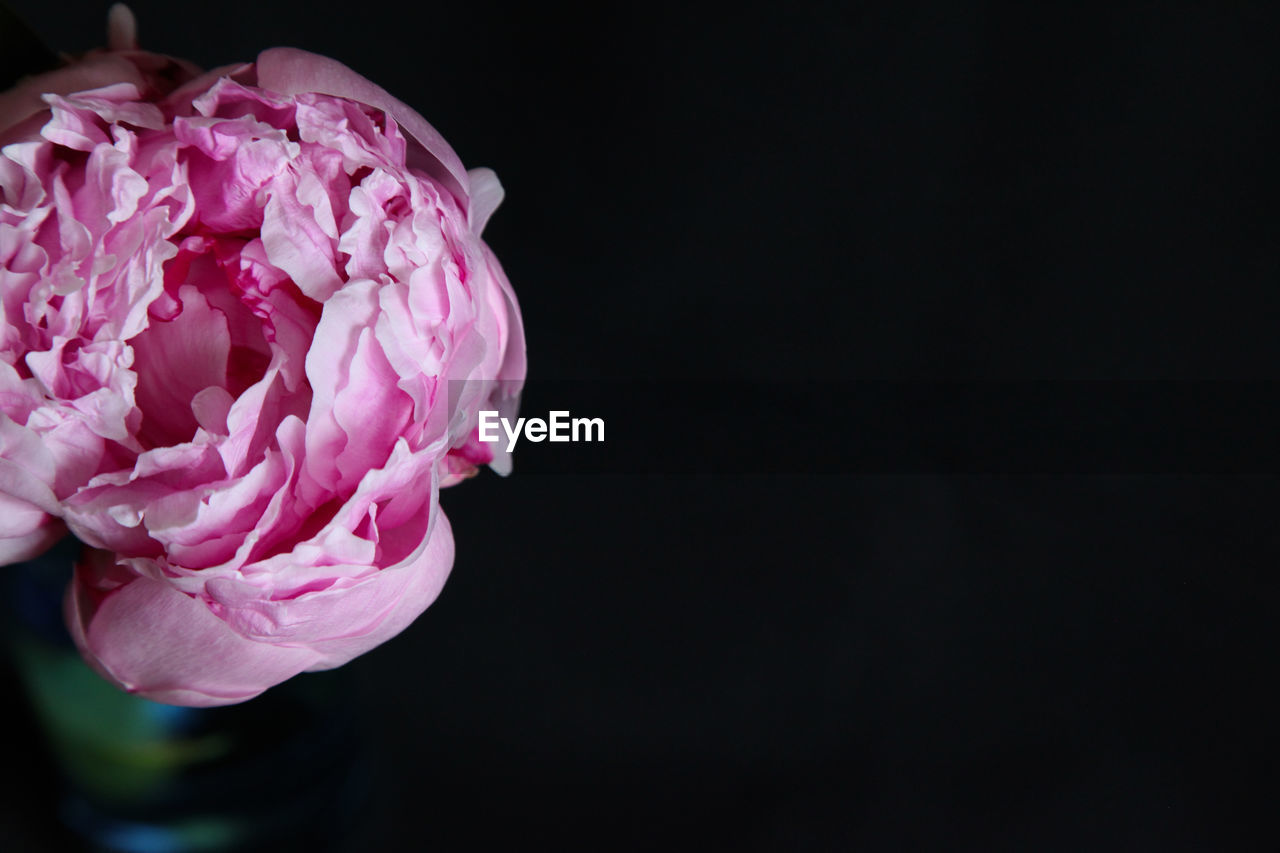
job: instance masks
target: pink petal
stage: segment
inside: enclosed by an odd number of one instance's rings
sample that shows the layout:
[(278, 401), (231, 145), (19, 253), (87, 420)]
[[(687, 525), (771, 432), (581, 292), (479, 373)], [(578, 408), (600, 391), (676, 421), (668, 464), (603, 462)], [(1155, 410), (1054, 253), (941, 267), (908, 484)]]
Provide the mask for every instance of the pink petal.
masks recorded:
[(335, 252), (337, 241), (336, 236), (330, 237), (317, 219), (315, 211), (298, 198), (299, 187), (297, 180), (286, 174), (272, 182), (269, 199), (263, 212), (261, 238), (270, 263), (287, 273), (305, 295), (319, 302), (325, 302), (344, 285), (338, 271)]
[(196, 287), (185, 285), (178, 290), (182, 305), (181, 313), (169, 322), (153, 319), (150, 327), (131, 342), (135, 351), (134, 368), (140, 378), (136, 393), (137, 404), (144, 414), (143, 431), (156, 444), (172, 444), (190, 440), (198, 425), (191, 406), (194, 398), (210, 386), (226, 387), (231, 341), (226, 315), (213, 308)]
[(324, 655), (323, 660), (310, 668), (314, 670), (329, 669), (343, 664), (396, 636), (413, 622), (438, 597), (453, 565), (455, 550), (451, 526), (443, 511), (437, 507), (435, 521), (425, 545), (400, 564), (380, 571), (368, 583), (382, 588), (371, 590), (368, 600), (390, 602), (373, 629), (359, 636), (337, 637), (312, 643), (310, 647)]
[(114, 54), (105, 53), (90, 56), (72, 65), (43, 74), (24, 78), (15, 87), (0, 94), (0, 141), (10, 141), (2, 135), (23, 121), (44, 111), (48, 108), (41, 96), (46, 93), (63, 95), (97, 88), (115, 83), (128, 83), (141, 91), (146, 85), (144, 77), (136, 65), (125, 58)]
[(381, 467), (386, 461), (396, 440), (409, 424), (413, 401), (396, 386), (397, 377), (378, 344), (372, 329), (366, 328), (360, 334), (355, 353), (348, 366), (348, 383), (334, 398), (333, 418), (344, 433), (356, 440), (349, 440), (335, 458), (334, 463), (341, 475), (336, 487), (339, 493), (358, 483), (365, 472)]
[(306, 647), (256, 642), (237, 633), (200, 601), (181, 592), (165, 581), (140, 576), (102, 595), (92, 594), (95, 568), (79, 565), (65, 602), (67, 624), (82, 654), (102, 675), (125, 690), (157, 702), (202, 707), (225, 705), (244, 701), (302, 671), (321, 665), (327, 660), (321, 653)]
[(495, 173), (489, 168), (477, 168), (469, 171), (471, 190), (471, 202), (469, 214), (469, 224), (474, 235), (480, 236), (491, 215), (501, 203), (504, 197), (504, 191)]
[(351, 439), (337, 420), (333, 411), (338, 392), (348, 384), (351, 365), (364, 330), (373, 323), (378, 309), (377, 284), (371, 281), (351, 282), (335, 295), (325, 306), (306, 360), (306, 373), (313, 391), (310, 412), (306, 419), (307, 433), (305, 469), (313, 480), (328, 489), (334, 489), (343, 477), (335, 461)]
[(346, 98), (381, 109), (393, 118), (396, 122), (430, 156), (418, 158), (411, 153), (409, 165), (421, 169), (439, 181), (465, 205), (470, 196), (469, 181), (461, 160), (441, 135), (414, 110), (365, 78), (335, 60), (293, 48), (273, 48), (260, 54), (256, 61), (258, 85), (280, 94), (291, 95), (313, 92)]
[[(265, 644), (305, 645), (322, 655), (311, 669), (328, 669), (344, 663), (400, 633), (437, 598), (449, 574), (454, 558), (454, 541), (448, 520), (439, 508), (428, 537), (417, 536), (416, 546), (400, 563), (356, 577), (344, 577), (320, 590), (281, 600), (251, 594), (250, 590), (228, 581), (209, 584), (210, 592), (224, 604), (229, 619)], [(424, 505), (416, 522), (421, 524), (431, 506)], [(332, 577), (338, 576), (341, 568), (334, 566)]]
[(34, 431), (13, 421), (4, 414), (0, 414), (0, 493), (51, 514), (60, 513), (59, 503), (51, 487), (56, 477), (56, 465), (53, 456)]
[(66, 529), (61, 522), (28, 503), (0, 493), (0, 566), (31, 559), (44, 552), (66, 533)]

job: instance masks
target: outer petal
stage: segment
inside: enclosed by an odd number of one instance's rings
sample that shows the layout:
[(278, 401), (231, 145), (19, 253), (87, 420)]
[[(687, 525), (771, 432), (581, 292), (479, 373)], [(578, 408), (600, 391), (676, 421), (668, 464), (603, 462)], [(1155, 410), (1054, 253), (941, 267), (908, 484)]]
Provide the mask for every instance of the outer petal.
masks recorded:
[(380, 109), (392, 116), (398, 125), (431, 156), (418, 162), (410, 155), (409, 165), (422, 169), (447, 187), (465, 206), (471, 194), (467, 173), (456, 153), (440, 134), (414, 110), (379, 87), (336, 60), (292, 48), (273, 48), (260, 54), (256, 61), (258, 86), (282, 94), (320, 93), (346, 98)]
[(472, 192), (469, 216), (469, 224), (474, 235), (480, 236), (490, 217), (502, 202), (505, 192), (495, 172), (488, 168), (477, 168), (469, 171)]
[(56, 474), (56, 463), (52, 454), (35, 433), (0, 413), (0, 493), (20, 503), (30, 505), (52, 515), (59, 512), (59, 503), (52, 487)]
[(340, 637), (312, 643), (311, 647), (322, 655), (322, 660), (310, 668), (315, 671), (339, 666), (387, 641), (401, 632), (437, 598), (451, 570), (455, 554), (454, 541), (451, 527), (443, 511), (437, 508), (437, 517), (425, 545), (399, 565), (382, 570), (368, 582), (377, 588), (369, 598), (379, 600), (386, 609), (374, 628), (358, 636)]
[[(498, 283), (506, 303), (509, 335), (492, 400), (502, 418), (514, 419), (519, 408), (520, 396), (527, 373), (527, 354), (521, 312), (513, 289), (494, 253), (485, 245), (483, 249), (489, 275)], [(512, 471), (512, 460), (503, 443), (494, 444), (494, 457), (489, 466), (497, 473), (505, 477)]]
[(252, 698), (264, 690), (322, 662), (322, 656), (310, 648), (254, 642), (235, 632), (202, 602), (177, 590), (168, 582), (137, 576), (106, 592), (91, 588), (105, 569), (82, 562), (77, 568), (65, 602), (68, 627), (82, 654), (103, 676), (127, 691), (158, 702), (203, 707), (232, 704)]
[(29, 504), (0, 493), (0, 565), (32, 559), (45, 551), (67, 532), (61, 522)]

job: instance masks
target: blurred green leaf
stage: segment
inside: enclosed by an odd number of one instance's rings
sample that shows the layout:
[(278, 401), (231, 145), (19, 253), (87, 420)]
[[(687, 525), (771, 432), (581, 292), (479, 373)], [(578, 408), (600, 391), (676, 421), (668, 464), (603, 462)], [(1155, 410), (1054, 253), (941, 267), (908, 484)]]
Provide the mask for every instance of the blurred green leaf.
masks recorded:
[(73, 650), (56, 648), (33, 638), (19, 637), (12, 643), (15, 659), (27, 684), (35, 708), (65, 769), (84, 789), (103, 799), (128, 800), (143, 798), (165, 785), (170, 779), (195, 765), (223, 758), (233, 747), (231, 738), (223, 733), (176, 737), (152, 712), (154, 704), (119, 690), (94, 673)]

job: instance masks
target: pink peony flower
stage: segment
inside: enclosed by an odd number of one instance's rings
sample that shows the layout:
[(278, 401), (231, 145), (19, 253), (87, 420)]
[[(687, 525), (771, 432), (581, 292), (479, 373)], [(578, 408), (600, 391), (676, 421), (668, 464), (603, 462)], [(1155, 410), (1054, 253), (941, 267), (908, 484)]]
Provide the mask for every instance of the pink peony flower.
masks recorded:
[(65, 602), (68, 627), (88, 662), (122, 688), (165, 703), (209, 706), (243, 701), (300, 672), (336, 667), (400, 632), (436, 598), (452, 565), (454, 545), (437, 493), (486, 464), (506, 473), (501, 446), (475, 441), (479, 408), (513, 411), (526, 369), (518, 305), (500, 266), (479, 235), (503, 193), (492, 171), (464, 169), (453, 149), (417, 113), (335, 61), (293, 49), (268, 49), (256, 61), (203, 73), (185, 62), (135, 50), (131, 14), (113, 11), (109, 50), (91, 53), (67, 68), (28, 80), (0, 98), (0, 306), (0, 563), (30, 559), (68, 530), (92, 548), (77, 567)]

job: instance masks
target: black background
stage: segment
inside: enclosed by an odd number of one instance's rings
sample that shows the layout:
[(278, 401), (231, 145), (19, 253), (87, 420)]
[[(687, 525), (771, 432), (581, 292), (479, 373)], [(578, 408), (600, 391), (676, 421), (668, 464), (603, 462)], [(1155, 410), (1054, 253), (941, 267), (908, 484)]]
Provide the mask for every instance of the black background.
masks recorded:
[[(544, 470), (474, 479), (442, 496), (459, 544), (454, 572), (440, 600), (403, 635), (352, 664), (377, 752), (376, 796), (358, 849), (470, 848), (491, 840), (757, 849), (1274, 850), (1277, 795), (1275, 578), (1280, 487), (1274, 476), (861, 476), (818, 472), (831, 435), (758, 428), (767, 395), (745, 398), (714, 443), (707, 471), (665, 465), (658, 441), (611, 449), (635, 461), (627, 473), (585, 475)], [(337, 57), (420, 110), (469, 164), (496, 168), (508, 197), (485, 233), (519, 292), (529, 341), (530, 386), (572, 378), (624, 389), (634, 380), (741, 384), (881, 378), (1232, 379), (1275, 376), (1280, 359), (1280, 232), (1276, 201), (1280, 8), (1272, 4), (737, 3), (728, 9), (651, 2), (628, 7), (438, 2), (407, 5), (251, 2), (215, 10), (137, 0), (143, 46), (215, 67), (282, 43)], [(9, 2), (52, 46), (75, 51), (101, 44), (105, 3)], [(29, 776), (6, 773), (5, 819), (31, 844), (49, 810)], [(34, 744), (19, 742), (4, 759), (41, 777)], [(752, 460), (803, 459), (794, 475)]]

